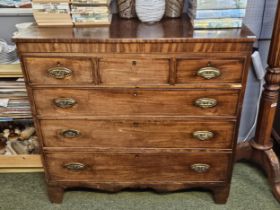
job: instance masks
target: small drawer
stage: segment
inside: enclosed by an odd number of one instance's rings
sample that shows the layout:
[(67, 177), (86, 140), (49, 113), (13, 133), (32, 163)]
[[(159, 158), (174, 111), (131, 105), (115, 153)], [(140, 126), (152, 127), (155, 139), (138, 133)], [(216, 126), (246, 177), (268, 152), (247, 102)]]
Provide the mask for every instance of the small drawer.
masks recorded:
[(147, 121), (143, 120), (61, 120), (41, 120), (40, 122), (44, 145), (46, 147), (113, 147), (118, 148), (122, 147), (133, 148), (192, 148), (231, 149), (233, 142), (235, 126), (235, 122), (228, 121), (220, 122), (187, 121), (167, 120), (161, 121), (151, 120)]
[(139, 183), (156, 182), (166, 182), (170, 181), (183, 182), (204, 182), (208, 181), (215, 182), (225, 182), (227, 179), (228, 165), (232, 155), (228, 153), (204, 153), (200, 152), (192, 153), (159, 152), (139, 153), (122, 153), (88, 152), (84, 153), (78, 152), (57, 152), (46, 154), (47, 169), (50, 175), (50, 180), (61, 181), (65, 180), (70, 181), (86, 181), (90, 180), (93, 182), (135, 182)]
[(211, 59), (200, 58), (196, 59), (177, 59), (177, 83), (180, 84), (197, 82), (210, 83), (215, 83), (219, 82), (226, 83), (241, 83), (242, 79), (242, 74), (243, 72), (245, 59), (242, 58), (238, 59), (231, 59), (227, 58), (223, 59)]
[(105, 85), (121, 85), (125, 86), (130, 85), (134, 86), (149, 85), (159, 85), (168, 84), (169, 74), (169, 68), (170, 64), (168, 59), (163, 59), (149, 58), (148, 56), (144, 59), (137, 58), (133, 59), (115, 58), (108, 58), (100, 59), (99, 64), (99, 68), (101, 83)]
[(94, 66), (89, 58), (80, 58), (70, 57), (66, 58), (58, 57), (57, 58), (51, 57), (24, 57), (23, 62), (24, 60), (24, 65), (27, 72), (30, 83), (39, 84), (88, 84), (93, 83), (94, 79)]
[(238, 104), (239, 90), (187, 90), (183, 89), (179, 90), (172, 89), (170, 90), (148, 89), (143, 90), (135, 89), (86, 89), (82, 90), (76, 89), (50, 88), (52, 89), (36, 89), (33, 91), (37, 113), (46, 116), (55, 116), (59, 117), (68, 116), (118, 116), (122, 115), (127, 116), (192, 116), (236, 116)]

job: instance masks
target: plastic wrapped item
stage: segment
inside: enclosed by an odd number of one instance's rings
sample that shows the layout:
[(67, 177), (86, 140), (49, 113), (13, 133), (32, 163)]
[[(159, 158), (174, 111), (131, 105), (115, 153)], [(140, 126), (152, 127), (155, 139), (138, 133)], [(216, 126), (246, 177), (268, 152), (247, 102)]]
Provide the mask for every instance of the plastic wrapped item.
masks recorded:
[(17, 54), (16, 47), (15, 45), (8, 45), (6, 41), (4, 40), (0, 40), (0, 64), (6, 64), (13, 63), (18, 60)]

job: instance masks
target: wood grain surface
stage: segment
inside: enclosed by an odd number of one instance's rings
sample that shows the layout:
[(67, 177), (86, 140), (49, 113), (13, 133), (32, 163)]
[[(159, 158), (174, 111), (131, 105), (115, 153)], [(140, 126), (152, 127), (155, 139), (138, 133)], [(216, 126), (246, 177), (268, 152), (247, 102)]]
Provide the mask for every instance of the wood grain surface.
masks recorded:
[[(178, 155), (177, 153), (157, 153), (147, 154), (135, 153), (128, 154), (116, 153), (61, 153), (57, 152), (47, 154), (47, 167), (52, 179), (55, 180), (81, 181), (86, 180), (93, 180), (97, 182), (155, 182), (160, 180), (160, 182), (173, 181), (183, 181), (187, 182), (206, 181), (218, 181), (223, 182), (227, 180), (227, 172), (228, 168), (227, 163), (230, 158), (230, 154), (216, 153), (218, 154), (192, 153), (187, 153)], [(207, 172), (201, 173), (196, 172), (191, 169), (191, 166), (197, 163), (209, 164), (210, 168)], [(81, 163), (86, 165), (85, 169), (78, 171), (73, 171), (65, 168), (65, 165), (70, 163)]]
[[(96, 116), (135, 116), (139, 115), (158, 116), (164, 115), (169, 116), (196, 116), (230, 116), (235, 117), (237, 113), (239, 92), (238, 90), (188, 90), (182, 89), (176, 90), (144, 89), (89, 89), (85, 90), (77, 89), (70, 89), (52, 88), (50, 89), (37, 89), (33, 91), (36, 109), (38, 115), (47, 116), (57, 116), (61, 115), (66, 116), (74, 116), (81, 115), (85, 116), (89, 115)], [(53, 101), (58, 98), (72, 98), (77, 102), (73, 107), (65, 109), (57, 107)], [(201, 98), (211, 98), (217, 100), (217, 105), (212, 108), (201, 108), (195, 105), (195, 101)]]
[[(148, 148), (200, 148), (227, 149), (231, 149), (233, 142), (235, 127), (234, 121), (225, 121), (217, 122), (202, 120), (204, 121), (168, 120), (87, 120), (41, 120), (40, 124), (42, 131), (43, 139), (45, 147), (103, 147)], [(215, 135), (207, 140), (200, 140), (194, 137), (193, 133), (198, 131), (207, 131), (211, 132)], [(76, 137), (68, 138), (62, 135), (62, 131), (73, 130), (79, 131), (79, 135)]]

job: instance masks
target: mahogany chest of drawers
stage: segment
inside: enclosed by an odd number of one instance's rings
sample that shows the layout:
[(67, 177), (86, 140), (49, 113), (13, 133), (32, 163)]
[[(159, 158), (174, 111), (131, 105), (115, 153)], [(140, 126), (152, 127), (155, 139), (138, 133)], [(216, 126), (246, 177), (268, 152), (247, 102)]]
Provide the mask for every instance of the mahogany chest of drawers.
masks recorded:
[(58, 203), (62, 201), (64, 190), (71, 187), (86, 187), (110, 191), (116, 191), (126, 188), (149, 188), (159, 191), (173, 191), (199, 187), (211, 190), (217, 203), (226, 203), (229, 192), (240, 115), (254, 37), (247, 28), (209, 31), (194, 31), (186, 18), (163, 21), (153, 25), (142, 24), (136, 20), (122, 20), (114, 17), (111, 27), (87, 28), (44, 28), (32, 27), (14, 36), (17, 45), (28, 90), (37, 131), (41, 141), (42, 153), (50, 201)]

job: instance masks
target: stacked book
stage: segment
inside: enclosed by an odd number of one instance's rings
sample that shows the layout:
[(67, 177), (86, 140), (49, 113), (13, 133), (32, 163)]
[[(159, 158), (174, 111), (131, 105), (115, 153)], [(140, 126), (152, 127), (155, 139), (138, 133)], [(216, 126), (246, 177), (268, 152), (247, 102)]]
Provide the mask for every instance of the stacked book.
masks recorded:
[(69, 26), (73, 25), (71, 18), (69, 3), (69, 0), (33, 0), (32, 6), (33, 10), (33, 15), (38, 25), (43, 26)]
[(238, 28), (242, 26), (243, 20), (245, 16), (247, 4), (247, 0), (226, 0), (228, 1), (222, 0), (189, 0), (189, 5), (188, 14), (195, 29), (223, 28)]
[(75, 25), (110, 25), (112, 17), (112, 12), (111, 14), (110, 6), (111, 0), (72, 0), (71, 4), (71, 8), (72, 20)]
[(0, 82), (0, 121), (9, 121), (15, 119), (31, 118), (31, 110), (29, 101), (27, 95), (27, 91), (23, 79), (2, 79)]

